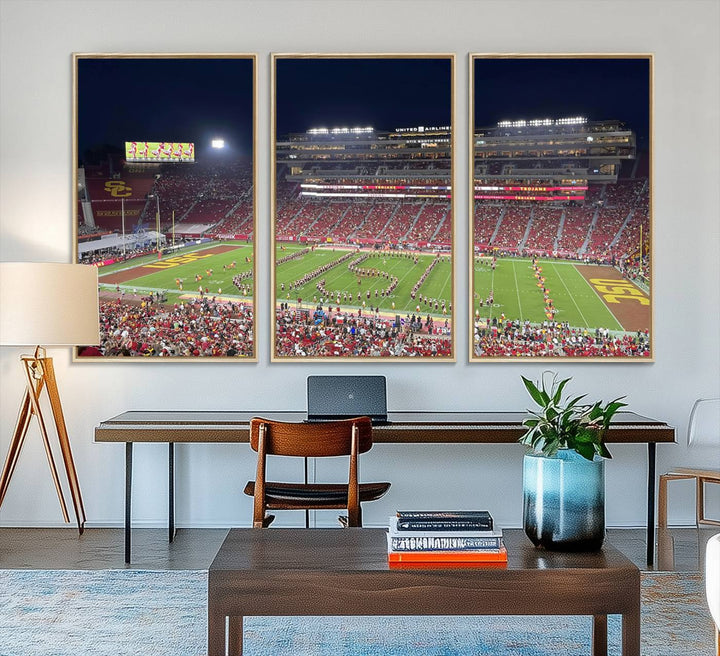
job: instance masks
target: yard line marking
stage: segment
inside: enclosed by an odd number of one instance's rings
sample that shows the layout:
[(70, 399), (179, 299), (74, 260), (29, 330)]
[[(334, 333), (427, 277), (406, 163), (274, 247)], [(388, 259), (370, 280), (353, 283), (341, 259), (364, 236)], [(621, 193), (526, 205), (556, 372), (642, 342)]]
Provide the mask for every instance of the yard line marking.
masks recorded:
[[(491, 271), (490, 292), (490, 294), (491, 292), (494, 300), (494, 279), (495, 271), (493, 268)], [(492, 319), (493, 315), (493, 311), (494, 303), (490, 305), (490, 310), (489, 319)]]
[[(446, 306), (448, 309), (448, 315), (442, 315), (450, 317), (452, 313), (449, 309), (449, 307), (452, 301), (452, 297), (451, 293), (446, 293), (446, 288), (448, 287), (449, 281), (444, 283), (443, 283), (442, 287), (437, 291), (436, 295), (432, 297), (439, 302), (443, 302), (447, 304)], [(429, 283), (433, 282), (433, 275), (435, 272), (434, 270), (419, 289), (422, 289)]]
[(578, 305), (574, 297), (567, 286), (557, 266), (553, 262), (553, 267), (557, 274), (558, 278), (563, 285), (570, 298), (577, 309), (579, 313), (587, 328), (592, 328), (582, 312), (581, 308)]
[(519, 292), (519, 287), (515, 263), (514, 260), (512, 264), (513, 266), (513, 271), (514, 275), (516, 292), (518, 300), (518, 307), (520, 316), (518, 320), (523, 321), (522, 308), (521, 300)]
[(603, 301), (598, 292), (590, 283), (573, 265), (573, 269), (579, 276), (590, 290), (592, 295), (600, 300), (606, 310), (616, 322), (617, 326), (615, 330), (625, 331), (625, 328), (612, 311), (610, 307)]
[[(445, 291), (448, 286), (450, 287), (450, 291), (448, 294), (449, 297), (452, 298), (452, 284), (451, 280), (452, 276), (448, 276), (445, 282), (440, 290), (440, 297), (445, 299)], [(444, 263), (440, 262), (441, 267)], [(429, 280), (431, 276), (427, 279)]]

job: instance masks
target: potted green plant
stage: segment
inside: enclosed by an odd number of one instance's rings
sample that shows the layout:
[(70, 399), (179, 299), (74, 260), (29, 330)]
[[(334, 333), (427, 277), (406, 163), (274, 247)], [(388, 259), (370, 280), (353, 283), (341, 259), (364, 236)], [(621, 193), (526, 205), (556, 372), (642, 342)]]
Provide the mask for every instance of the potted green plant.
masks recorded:
[(590, 404), (584, 402), (585, 395), (567, 399), (562, 395), (571, 378), (559, 380), (557, 375), (546, 371), (537, 383), (522, 377), (526, 389), (539, 409), (529, 411), (529, 416), (523, 421), (526, 431), (518, 440), (529, 448), (523, 461), (523, 521), (525, 532), (534, 544), (548, 549), (572, 551), (598, 550), (602, 545), (605, 534), (605, 459), (612, 457), (603, 441), (615, 412), (627, 405), (619, 398), (604, 404), (600, 401)]

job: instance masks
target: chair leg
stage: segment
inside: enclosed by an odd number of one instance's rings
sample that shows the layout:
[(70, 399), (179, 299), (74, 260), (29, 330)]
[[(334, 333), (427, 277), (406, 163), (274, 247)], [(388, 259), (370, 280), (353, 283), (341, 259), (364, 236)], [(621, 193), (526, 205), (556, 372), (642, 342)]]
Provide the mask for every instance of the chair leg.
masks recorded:
[(699, 528), (700, 524), (703, 523), (705, 502), (704, 501), (704, 483), (701, 476), (696, 476), (696, 527)]
[(359, 502), (357, 508), (348, 508), (347, 526), (352, 527), (362, 527), (362, 510)]
[[(703, 513), (699, 519), (699, 523), (706, 525), (716, 526), (720, 526), (720, 519), (713, 518), (709, 518), (705, 516), (704, 499), (703, 501)], [(720, 477), (714, 477), (710, 478), (704, 477), (701, 480), (704, 489), (705, 484), (713, 484), (720, 485)]]
[(665, 475), (661, 475), (659, 478), (658, 507), (658, 527), (661, 528), (667, 527), (667, 486), (668, 480)]

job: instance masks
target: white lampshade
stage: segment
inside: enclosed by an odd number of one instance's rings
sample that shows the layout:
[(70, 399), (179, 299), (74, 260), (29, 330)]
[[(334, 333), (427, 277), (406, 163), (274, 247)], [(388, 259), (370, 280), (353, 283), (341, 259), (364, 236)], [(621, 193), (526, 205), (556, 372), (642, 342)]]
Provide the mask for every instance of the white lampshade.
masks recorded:
[(98, 274), (95, 266), (59, 263), (10, 263), (0, 263), (0, 345), (21, 346), (97, 345), (99, 341)]
[(720, 398), (709, 398), (705, 399), (697, 399), (694, 403), (690, 415), (688, 427), (688, 444), (692, 446), (711, 446), (720, 447)]

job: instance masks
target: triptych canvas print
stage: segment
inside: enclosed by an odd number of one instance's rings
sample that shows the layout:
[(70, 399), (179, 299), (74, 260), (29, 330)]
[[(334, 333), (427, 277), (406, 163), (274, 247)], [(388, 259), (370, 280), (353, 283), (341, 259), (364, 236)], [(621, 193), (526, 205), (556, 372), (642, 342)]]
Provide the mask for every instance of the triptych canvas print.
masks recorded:
[[(74, 55), (75, 258), (99, 268), (101, 344), (77, 348), (78, 360), (258, 361), (258, 349), (269, 349), (270, 361), (455, 361), (467, 353), (457, 342), (458, 324), (468, 329), (470, 362), (497, 362), (531, 359), (606, 361), (652, 360), (651, 241), (652, 55), (470, 55), (468, 125), (456, 125), (455, 54), (349, 55), (273, 55), (271, 59), (270, 213), (258, 216), (258, 182), (257, 83), (256, 55)], [(458, 298), (457, 235), (469, 227), (468, 298)], [(270, 335), (257, 335), (256, 310), (270, 313)], [(270, 289), (255, 288), (259, 263), (270, 268)], [(469, 190), (468, 216), (458, 216), (457, 189)], [(458, 161), (464, 133), (469, 137), (469, 167)], [(271, 244), (257, 243), (257, 233), (270, 234)]]

